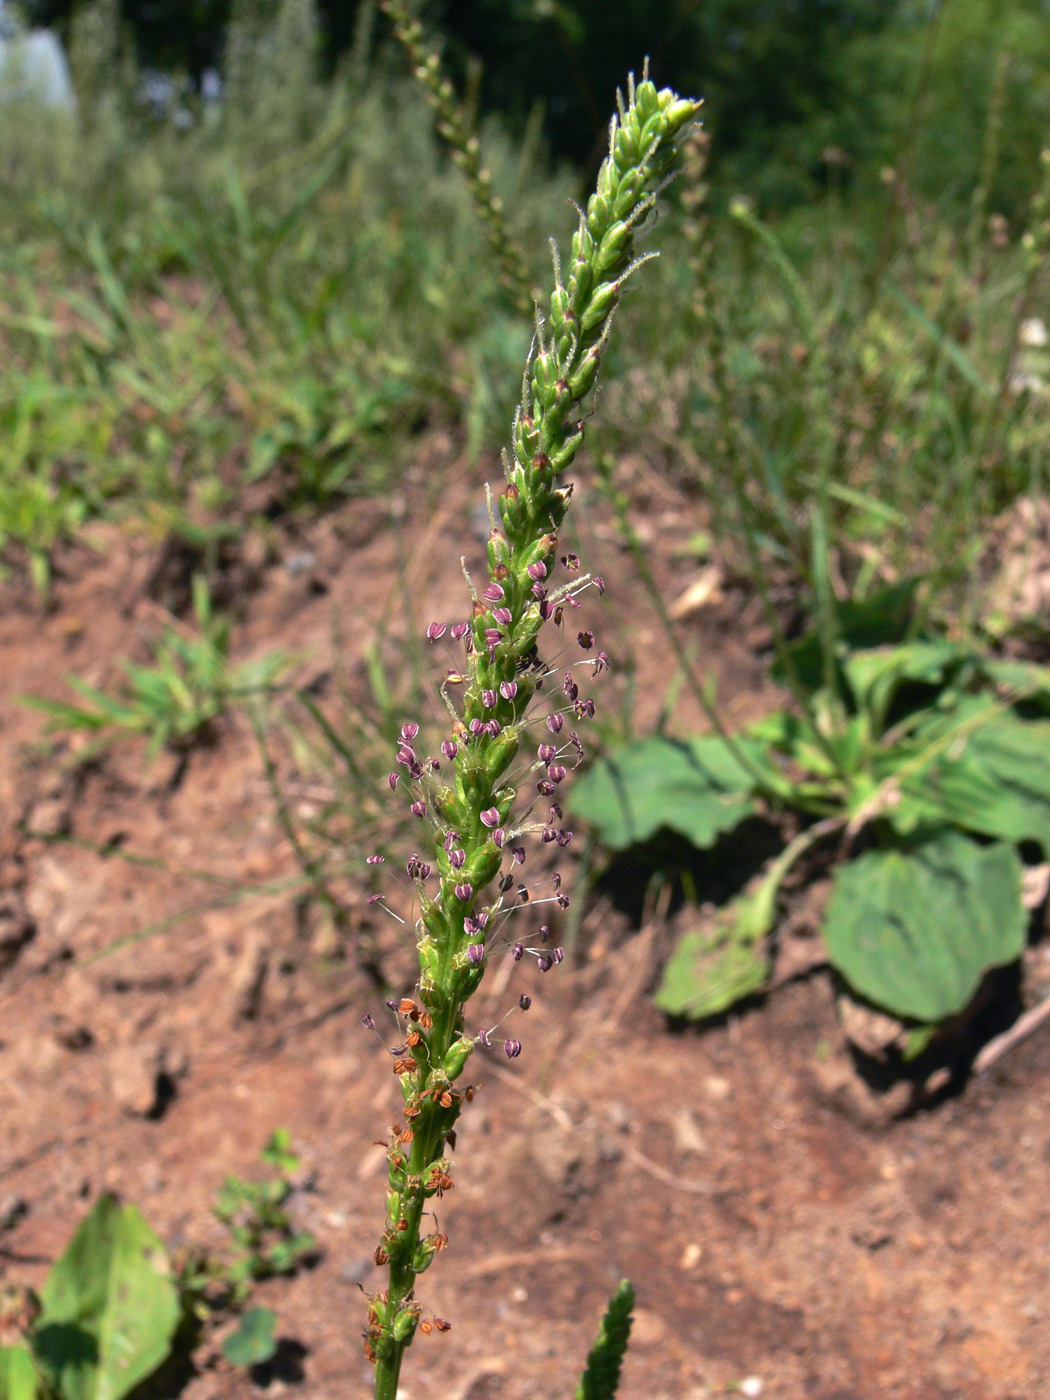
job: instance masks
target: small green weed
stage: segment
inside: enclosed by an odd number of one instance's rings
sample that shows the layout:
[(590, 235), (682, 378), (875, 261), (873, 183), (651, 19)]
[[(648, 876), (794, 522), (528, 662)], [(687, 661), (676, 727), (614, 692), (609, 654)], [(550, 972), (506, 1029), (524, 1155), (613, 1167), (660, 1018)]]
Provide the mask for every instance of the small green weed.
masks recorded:
[(52, 716), (51, 728), (92, 731), (108, 742), (127, 735), (147, 735), (149, 755), (152, 759), (164, 746), (183, 753), (204, 739), (222, 713), (233, 703), (271, 689), (288, 663), (281, 653), (273, 653), (236, 668), (229, 661), (230, 621), (214, 613), (206, 582), (198, 575), (193, 582), (193, 607), (198, 633), (189, 636), (170, 623), (155, 644), (153, 665), (140, 666), (124, 661), (127, 683), (122, 693), (116, 697), (71, 676), (68, 683), (89, 703), (83, 706), (26, 696), (23, 702)]
[(279, 1127), (272, 1135), (261, 1152), (262, 1162), (272, 1169), (272, 1175), (258, 1181), (229, 1176), (220, 1188), (213, 1211), (230, 1232), (232, 1256), (220, 1264), (216, 1277), (230, 1289), (234, 1305), (240, 1305), (249, 1296), (253, 1283), (264, 1278), (293, 1273), (304, 1261), (316, 1252), (316, 1242), (311, 1234), (297, 1230), (286, 1206), (294, 1188), (290, 1179), (299, 1168), (300, 1160), (292, 1151), (288, 1131)]
[[(300, 1167), (286, 1130), (277, 1129), (260, 1155), (273, 1174), (260, 1182), (229, 1177), (220, 1190), (213, 1212), (231, 1230), (232, 1254), (227, 1260), (196, 1252), (174, 1261), (136, 1207), (105, 1194), (81, 1223), (38, 1294), (23, 1286), (8, 1283), (0, 1295), (0, 1400), (121, 1400), (161, 1367), (198, 1329), (202, 1321), (244, 1306), (256, 1280), (292, 1272), (317, 1248), (311, 1235), (295, 1231), (285, 1206), (292, 1189), (289, 1177)], [(248, 1367), (267, 1361), (276, 1353), (275, 1313), (257, 1306), (243, 1313), (237, 1330), (227, 1338), (222, 1350), (231, 1364)]]

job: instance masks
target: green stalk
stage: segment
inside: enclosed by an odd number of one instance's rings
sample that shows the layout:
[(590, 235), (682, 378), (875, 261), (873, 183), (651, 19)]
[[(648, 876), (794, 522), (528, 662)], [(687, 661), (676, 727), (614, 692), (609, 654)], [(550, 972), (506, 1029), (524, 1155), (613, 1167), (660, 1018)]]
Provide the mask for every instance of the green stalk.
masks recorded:
[[(427, 824), (434, 866), (412, 859), (420, 913), (416, 928), (420, 967), (417, 997), (395, 1004), (406, 1025), (393, 1064), (402, 1089), (405, 1122), (389, 1131), (386, 1225), (374, 1258), (388, 1269), (388, 1286), (370, 1297), (365, 1351), (374, 1360), (376, 1400), (395, 1400), (403, 1356), (417, 1329), (447, 1331), (448, 1323), (426, 1319), (415, 1297), (416, 1280), (448, 1240), (438, 1229), (422, 1234), (427, 1202), (452, 1188), (451, 1167), (446, 1156), (462, 1104), (473, 1092), (456, 1086), (479, 1039), (464, 1029), (464, 1006), (480, 984), (504, 895), (485, 896), (502, 871), (511, 840), (534, 831), (564, 847), (572, 836), (561, 828), (557, 791), (566, 769), (544, 753), (526, 763), (527, 771), (547, 770), (536, 785), (547, 820), (511, 817), (518, 794), (508, 775), (526, 736), (527, 710), (551, 670), (537, 662), (535, 646), (542, 625), (592, 581), (576, 574), (577, 561), (566, 555), (569, 583), (553, 589), (560, 529), (573, 488), (557, 484), (582, 443), (581, 405), (595, 385), (609, 327), (633, 262), (635, 233), (674, 168), (679, 136), (693, 123), (699, 106), (643, 79), (612, 123), (609, 152), (573, 239), (566, 279), (554, 254), (555, 285), (546, 322), (538, 323), (505, 465), (507, 481), (488, 543), (488, 584), (473, 597), (471, 618), (452, 632), (468, 638), (465, 661), (445, 682), (463, 693), (458, 711), (449, 700), (452, 733), (442, 744), (443, 761), (419, 758), (412, 747), (419, 726), (405, 725), (398, 753), (415, 814)], [(563, 707), (580, 717), (593, 708), (567, 680)], [(507, 1039), (503, 1048), (512, 1059), (520, 1052), (520, 1041)], [(547, 736), (557, 739), (563, 716), (557, 711)], [(436, 898), (425, 889), (431, 873), (439, 878)], [(427, 628), (432, 641), (445, 632), (442, 623)]]

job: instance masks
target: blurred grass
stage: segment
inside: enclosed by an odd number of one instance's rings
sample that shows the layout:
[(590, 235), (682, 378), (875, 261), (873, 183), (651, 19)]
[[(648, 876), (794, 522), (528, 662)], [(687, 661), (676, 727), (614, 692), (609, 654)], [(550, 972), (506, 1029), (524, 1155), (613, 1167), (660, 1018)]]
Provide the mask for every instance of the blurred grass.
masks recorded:
[[(370, 52), (367, 33), (330, 83), (315, 77), (316, 32), (310, 0), (283, 0), (275, 25), (258, 29), (249, 3), (234, 11), (223, 100), (208, 102), (176, 81), (160, 105), (137, 73), (112, 0), (79, 12), (70, 53), (79, 105), (74, 117), (5, 105), (0, 137), (0, 553), (26, 562), (45, 591), (53, 546), (99, 513), (167, 520), (175, 528), (324, 508), (350, 495), (389, 490), (427, 425), (453, 425), (474, 455), (504, 441), (530, 326), (499, 308), (498, 273), (462, 182), (433, 133), (431, 116), (396, 52)], [(898, 172), (888, 172), (880, 195), (850, 204), (838, 186), (770, 229), (726, 189), (707, 214), (672, 212), (651, 296), (621, 313), (627, 322), (608, 354), (601, 447), (635, 450), (706, 497), (727, 554), (746, 529), (765, 562), (811, 584), (809, 504), (820, 487), (843, 590), (913, 569), (918, 556), (943, 584), (973, 583), (982, 523), (1025, 493), (1041, 491), (1049, 426), (1039, 374), (1018, 392), (1019, 327), (1044, 309), (1045, 210), (1009, 228), (988, 203), (1002, 133), (988, 117), (983, 193), (969, 222), (921, 201)], [(551, 173), (533, 139), (516, 150), (494, 122), (481, 132), (484, 157), (539, 282), (545, 282), (546, 238), (572, 228), (572, 173)], [(739, 449), (743, 494), (725, 491), (727, 422)]]

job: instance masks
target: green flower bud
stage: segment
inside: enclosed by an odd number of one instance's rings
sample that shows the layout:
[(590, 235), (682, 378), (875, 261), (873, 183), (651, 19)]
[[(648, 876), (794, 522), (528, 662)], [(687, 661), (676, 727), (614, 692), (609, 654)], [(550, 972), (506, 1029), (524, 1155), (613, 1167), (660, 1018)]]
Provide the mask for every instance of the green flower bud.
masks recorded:
[(614, 158), (617, 165), (625, 169), (636, 164), (640, 155), (637, 133), (626, 128), (620, 128), (617, 132), (614, 144)]
[(671, 98), (675, 95), (666, 89), (663, 93), (658, 93), (654, 83), (647, 78), (636, 86), (635, 92), (634, 105), (637, 115), (644, 121), (662, 106), (661, 98)]
[(610, 204), (609, 199), (599, 194), (592, 196), (588, 203), (587, 210), (587, 228), (589, 232), (596, 241), (600, 239), (604, 230), (610, 222)]
[(481, 889), (491, 881), (499, 871), (502, 860), (502, 852), (490, 842), (472, 855), (468, 860), (461, 873), (476, 890)]
[(400, 1309), (394, 1318), (392, 1326), (392, 1333), (395, 1343), (407, 1344), (411, 1342), (418, 1325), (420, 1314), (418, 1308), (411, 1306), (405, 1306)]
[(622, 181), (613, 206), (613, 216), (619, 220), (626, 219), (633, 211), (639, 201), (639, 196), (643, 181), (637, 171), (626, 176)]
[(598, 286), (581, 317), (581, 328), (585, 335), (600, 325), (608, 318), (617, 303), (620, 287), (619, 282), (609, 282)]
[(453, 1081), (458, 1078), (474, 1048), (475, 1043), (473, 1039), (461, 1035), (452, 1045), (446, 1055), (442, 1065), (442, 1071), (449, 1081)]
[(453, 789), (445, 784), (433, 789), (432, 798), (435, 809), (443, 821), (455, 829), (462, 824), (465, 814), (459, 801)]
[(598, 272), (603, 273), (613, 268), (623, 259), (630, 242), (632, 232), (629, 226), (622, 222), (617, 222), (612, 225), (603, 237), (597, 256)]
[(595, 382), (599, 368), (600, 356), (592, 351), (585, 355), (580, 367), (569, 381), (570, 390), (574, 398), (581, 398), (588, 392)]

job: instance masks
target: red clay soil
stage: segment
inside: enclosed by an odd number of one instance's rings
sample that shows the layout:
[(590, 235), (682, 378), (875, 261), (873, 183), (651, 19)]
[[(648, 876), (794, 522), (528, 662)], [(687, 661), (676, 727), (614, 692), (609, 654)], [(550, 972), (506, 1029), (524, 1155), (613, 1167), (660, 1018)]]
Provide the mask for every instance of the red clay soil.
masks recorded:
[[(638, 933), (602, 898), (583, 917), (578, 959), (550, 973), (495, 967), (476, 1016), (496, 1018), (527, 989), (535, 1004), (515, 1026), (526, 1047), (514, 1064), (480, 1051), (470, 1075), (482, 1088), (461, 1122), (455, 1189), (439, 1203), (450, 1246), (421, 1282), (420, 1297), (453, 1327), (412, 1347), (402, 1381), (405, 1400), (548, 1400), (571, 1395), (605, 1301), (619, 1277), (631, 1277), (640, 1297), (621, 1400), (689, 1400), (740, 1392), (776, 1400), (1033, 1400), (1050, 1395), (1050, 1031), (1035, 1035), (960, 1094), (908, 1119), (865, 1125), (854, 1112), (829, 975), (819, 969), (713, 1029), (670, 1029), (646, 998), (667, 933), (658, 921)], [(61, 558), (53, 605), (45, 612), (15, 577), (0, 598), (0, 801), (6, 817), (0, 849), (0, 1106), (0, 1264), (7, 1277), (36, 1285), (98, 1193), (111, 1189), (136, 1202), (170, 1246), (223, 1244), (209, 1205), (226, 1173), (256, 1174), (259, 1148), (277, 1125), (288, 1127), (305, 1162), (293, 1206), (324, 1252), (317, 1266), (260, 1286), (255, 1299), (279, 1312), (279, 1365), (253, 1378), (220, 1358), (221, 1331), (205, 1336), (182, 1392), (187, 1400), (236, 1400), (258, 1394), (333, 1400), (370, 1394), (360, 1337), (385, 1186), (382, 1138), (400, 1103), (388, 1056), (360, 1024), (365, 1010), (381, 1019), (383, 993), (309, 931), (289, 844), (274, 818), (255, 743), (243, 716), (223, 722), (216, 743), (192, 752), (181, 776), (170, 761), (148, 769), (134, 745), (80, 769), (40, 748), (41, 717), (15, 703), (25, 693), (67, 698), (65, 672), (110, 685), (157, 627), (158, 548), (109, 526)], [(305, 678), (329, 665), (333, 612), (354, 663), (407, 575), (409, 596), (428, 600), (418, 625), (462, 610), (461, 552), (478, 566), (481, 544), (468, 525), (479, 480), (462, 466), (443, 465), (440, 497), (410, 479), (401, 503), (357, 502), (260, 554), (237, 578), (237, 660), (277, 647), (297, 653)], [(671, 670), (665, 641), (604, 516), (579, 488), (579, 551), (610, 583), (596, 626), (614, 657), (630, 643), (637, 667), (639, 733), (658, 715)], [(743, 721), (769, 706), (749, 601), (729, 589), (682, 624), (716, 674), (730, 718)], [(657, 576), (672, 602), (695, 580), (699, 567), (677, 549), (702, 522), (693, 505), (662, 483), (634, 477)], [(362, 928), (369, 917), (364, 890), (347, 896)], [(686, 732), (700, 721), (683, 699), (675, 723)], [(391, 953), (387, 974), (402, 977), (409, 961)]]

